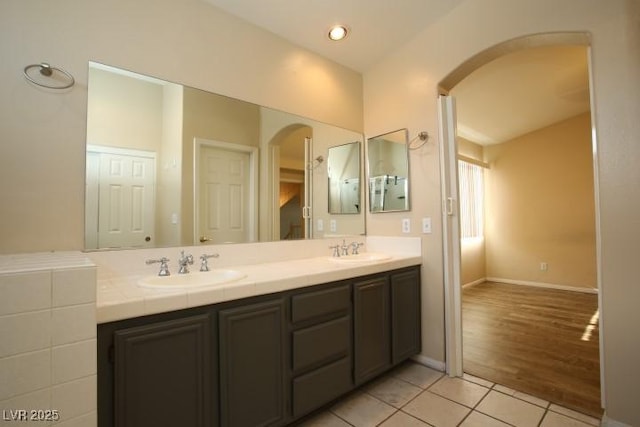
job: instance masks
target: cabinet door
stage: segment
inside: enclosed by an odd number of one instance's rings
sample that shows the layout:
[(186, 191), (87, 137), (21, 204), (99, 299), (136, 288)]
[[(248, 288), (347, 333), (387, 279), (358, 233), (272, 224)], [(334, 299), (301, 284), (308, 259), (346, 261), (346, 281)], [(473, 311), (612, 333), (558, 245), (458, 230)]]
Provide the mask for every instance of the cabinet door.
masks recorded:
[(115, 427), (174, 426), (184, 426), (203, 427), (212, 425), (211, 334), (209, 315), (199, 315), (182, 319), (172, 320), (121, 330), (114, 332), (115, 370)]
[(284, 356), (285, 348), (284, 329), (285, 312), (282, 299), (222, 310), (219, 314), (220, 350), (220, 398), (221, 426), (265, 426), (281, 422), (285, 416), (285, 390), (284, 383), (285, 361)]
[(421, 319), (420, 278), (419, 269), (414, 269), (393, 274), (391, 274), (391, 305), (392, 327), (392, 359), (394, 365), (420, 352), (421, 342)]
[(389, 282), (387, 276), (381, 276), (354, 284), (354, 344), (355, 370), (354, 374), (356, 384), (360, 384), (387, 369), (391, 365), (390, 335)]

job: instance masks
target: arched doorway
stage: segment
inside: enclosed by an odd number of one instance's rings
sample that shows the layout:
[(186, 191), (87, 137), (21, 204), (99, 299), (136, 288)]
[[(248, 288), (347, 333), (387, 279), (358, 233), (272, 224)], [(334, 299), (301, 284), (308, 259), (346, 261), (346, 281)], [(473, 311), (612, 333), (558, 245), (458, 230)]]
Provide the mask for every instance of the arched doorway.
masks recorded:
[(270, 240), (292, 240), (310, 238), (312, 229), (311, 224), (311, 208), (310, 204), (312, 184), (310, 175), (307, 167), (311, 157), (311, 145), (313, 130), (309, 125), (293, 124), (280, 130), (269, 142), (270, 187), (269, 210), (271, 219), (270, 226)]
[[(443, 197), (448, 208), (443, 216), (445, 260), (445, 308), (446, 318), (447, 372), (453, 376), (461, 376), (463, 372), (463, 361), (461, 268), (460, 227), (457, 204), (460, 199), (458, 192), (457, 153), (455, 137), (456, 131), (454, 120), (456, 112), (454, 101), (447, 96), (456, 86), (475, 71), (497, 59), (513, 53), (536, 47), (564, 45), (583, 46), (588, 50), (590, 43), (588, 33), (551, 33), (531, 35), (507, 41), (479, 53), (463, 63), (442, 80), (439, 86), (440, 93), (444, 96), (440, 100), (442, 152), (442, 185)], [(593, 196), (597, 201), (597, 146), (595, 139), (595, 132), (592, 132), (592, 143), (594, 159), (593, 166), (595, 189)], [(598, 229), (599, 225), (595, 223), (597, 271), (600, 271), (600, 246)], [(594, 113), (592, 100), (591, 101), (591, 117)], [(599, 275), (597, 275), (597, 287), (600, 288)], [(600, 376), (601, 383), (603, 377), (601, 369)], [(604, 404), (603, 396), (600, 401)], [(599, 205), (595, 203), (595, 210)]]

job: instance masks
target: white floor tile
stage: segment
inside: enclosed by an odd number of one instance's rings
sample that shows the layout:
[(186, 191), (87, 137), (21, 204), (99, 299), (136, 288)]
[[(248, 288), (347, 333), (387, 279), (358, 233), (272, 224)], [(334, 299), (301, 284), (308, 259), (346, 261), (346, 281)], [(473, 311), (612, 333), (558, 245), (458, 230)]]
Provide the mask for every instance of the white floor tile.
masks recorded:
[(461, 427), (510, 427), (509, 425), (503, 422), (476, 411), (472, 411), (460, 426)]
[(600, 426), (600, 420), (590, 416), (581, 413), (555, 404), (551, 404), (548, 410), (576, 419), (592, 426)]
[(539, 427), (590, 427), (591, 425), (570, 417), (563, 415), (550, 411), (548, 411)]
[(463, 373), (463, 379), (477, 384), (485, 387), (490, 388), (494, 386), (494, 383), (490, 381), (471, 375), (467, 373)]
[(513, 397), (520, 399), (533, 404), (541, 407), (546, 408), (549, 406), (549, 402), (547, 401), (531, 395), (517, 391), (513, 394)]
[(384, 377), (383, 379), (379, 380), (368, 386), (363, 390), (380, 400), (388, 404), (397, 408), (400, 408), (423, 391), (421, 388), (394, 377)]
[(443, 373), (416, 363), (409, 363), (398, 368), (392, 372), (392, 375), (400, 379), (422, 388), (425, 389), (434, 383), (444, 375)]
[(470, 409), (464, 406), (451, 401), (425, 390), (424, 392), (406, 405), (402, 410), (407, 413), (437, 427), (455, 427), (463, 420), (470, 411)]
[(350, 424), (349, 424), (334, 414), (328, 411), (325, 411), (302, 423), (299, 427), (350, 427)]
[(485, 395), (489, 392), (488, 388), (479, 385), (459, 378), (453, 378), (445, 376), (429, 388), (430, 391), (471, 408), (475, 407)]
[(376, 426), (393, 414), (397, 409), (367, 394), (356, 392), (343, 400), (330, 409), (332, 412), (352, 425), (358, 427)]
[(537, 427), (544, 414), (545, 410), (542, 408), (496, 391), (491, 391), (480, 403), (476, 408), (480, 412), (518, 427)]
[(380, 425), (380, 427), (429, 427), (429, 425), (420, 420), (409, 415), (401, 411), (398, 411), (392, 416)]

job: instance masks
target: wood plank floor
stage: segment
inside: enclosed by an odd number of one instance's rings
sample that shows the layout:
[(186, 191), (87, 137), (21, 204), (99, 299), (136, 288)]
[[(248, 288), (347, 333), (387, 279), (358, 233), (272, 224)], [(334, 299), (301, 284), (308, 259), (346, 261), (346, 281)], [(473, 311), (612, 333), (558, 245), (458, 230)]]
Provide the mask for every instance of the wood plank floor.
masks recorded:
[(464, 289), (463, 294), (463, 356), (465, 372), (506, 386), (590, 415), (599, 417), (603, 414), (600, 406), (599, 341), (599, 331), (596, 312), (598, 308), (597, 295), (578, 292), (564, 291), (525, 286), (486, 282)]

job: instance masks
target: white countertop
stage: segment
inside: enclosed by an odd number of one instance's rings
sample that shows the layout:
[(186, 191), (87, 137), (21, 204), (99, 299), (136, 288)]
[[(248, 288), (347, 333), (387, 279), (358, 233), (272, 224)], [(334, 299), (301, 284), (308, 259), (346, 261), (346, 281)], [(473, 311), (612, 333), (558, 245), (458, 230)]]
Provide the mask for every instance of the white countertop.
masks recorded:
[[(185, 290), (166, 290), (142, 288), (136, 283), (145, 276), (138, 274), (115, 277), (99, 278), (97, 290), (97, 322), (101, 323), (210, 304), (248, 297), (267, 294), (357, 277), (422, 264), (422, 256), (415, 254), (390, 254), (391, 258), (384, 260), (352, 264), (335, 262), (327, 256), (235, 266), (229, 265), (224, 267), (245, 273), (247, 277), (234, 282), (218, 286), (193, 288)], [(192, 266), (192, 274), (207, 274), (197, 272), (197, 266)]]

